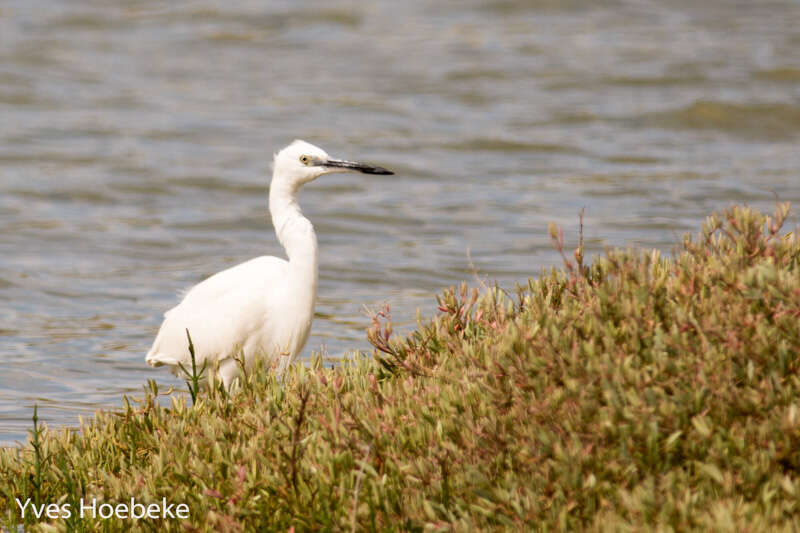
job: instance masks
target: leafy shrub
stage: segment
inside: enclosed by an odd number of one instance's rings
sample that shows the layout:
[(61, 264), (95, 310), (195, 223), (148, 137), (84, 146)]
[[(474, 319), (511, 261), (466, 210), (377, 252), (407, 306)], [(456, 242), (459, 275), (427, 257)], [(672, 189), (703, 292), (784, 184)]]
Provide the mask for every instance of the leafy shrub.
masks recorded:
[(405, 338), (393, 337), (387, 310), (376, 314), (367, 336), (376, 348), (373, 358), (356, 357), (333, 369), (296, 366), (281, 384), (263, 369), (249, 374), (241, 391), (230, 397), (214, 389), (189, 408), (184, 396), (173, 396), (169, 408), (159, 405), (154, 383), (137, 403), (126, 402), (122, 412), (101, 412), (77, 432), (34, 431), (27, 447), (0, 452), (0, 508), (10, 509), (2, 519), (11, 530), (20, 521), (14, 498), (77, 504), (80, 499), (186, 502), (191, 510), (188, 521), (56, 520), (46, 527), (75, 530), (182, 530), (186, 531), (323, 530), (671, 530), (798, 530), (800, 521), (800, 241), (797, 232), (780, 234), (789, 206), (781, 205), (772, 218), (739, 206), (708, 218), (697, 238), (685, 237), (675, 258), (664, 258), (657, 251), (614, 250), (585, 267), (580, 247), (572, 260), (508, 294), (499, 289), (451, 288), (438, 297), (439, 314)]

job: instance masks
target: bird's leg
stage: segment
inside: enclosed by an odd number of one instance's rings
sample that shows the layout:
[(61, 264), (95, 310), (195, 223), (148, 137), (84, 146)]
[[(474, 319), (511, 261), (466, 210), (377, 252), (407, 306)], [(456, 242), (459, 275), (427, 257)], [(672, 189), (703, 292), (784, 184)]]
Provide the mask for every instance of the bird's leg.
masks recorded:
[(232, 392), (232, 386), (239, 376), (239, 370), (237, 361), (233, 358), (227, 358), (219, 362), (219, 367), (216, 373), (217, 377), (222, 380), (223, 386), (227, 392)]
[(275, 371), (278, 382), (283, 382), (284, 376), (289, 365), (290, 359), (290, 354), (288, 351), (284, 351), (279, 354), (277, 363), (277, 367)]

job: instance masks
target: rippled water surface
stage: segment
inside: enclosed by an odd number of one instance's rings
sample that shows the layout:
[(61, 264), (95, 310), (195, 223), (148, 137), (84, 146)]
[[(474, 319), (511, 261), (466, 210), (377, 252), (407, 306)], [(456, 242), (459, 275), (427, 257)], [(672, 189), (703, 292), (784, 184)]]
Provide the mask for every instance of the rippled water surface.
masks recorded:
[(753, 2), (480, 0), (340, 2), (211, 2), (4, 0), (0, 5), (0, 444), (24, 438), (34, 402), (49, 425), (75, 425), (79, 414), (120, 404), (121, 393), (136, 393), (148, 377), (166, 385), (179, 383), (163, 370), (148, 369), (142, 361), (165, 310), (177, 302), (179, 291), (222, 269), (260, 254), (282, 254), (267, 217), (266, 194), (272, 153), (298, 136), (319, 145), (335, 156), (364, 159), (396, 170), (396, 176), (332, 175), (303, 188), (299, 203), (317, 228), (321, 250), (318, 312), (304, 356), (323, 348), (332, 356), (367, 347), (362, 307), (390, 303), (397, 322), (411, 326), (417, 309), (429, 317), (439, 288), (473, 278), (467, 251), (479, 273), (508, 287), (558, 260), (547, 237), (547, 223), (556, 221), (573, 239), (579, 209), (586, 207), (586, 236), (595, 254), (611, 244), (672, 248), (683, 231), (694, 231), (707, 213), (739, 201), (770, 210), (776, 198), (800, 203), (800, 5), (794, 0)]

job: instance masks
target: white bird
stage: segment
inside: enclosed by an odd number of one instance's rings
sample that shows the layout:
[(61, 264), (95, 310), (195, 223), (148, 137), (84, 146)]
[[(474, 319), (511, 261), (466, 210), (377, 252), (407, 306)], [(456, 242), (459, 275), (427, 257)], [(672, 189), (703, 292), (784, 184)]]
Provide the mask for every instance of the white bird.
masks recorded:
[(191, 370), (191, 359), (186, 331), (190, 333), (195, 350), (197, 369), (206, 364), (207, 371), (219, 370), (217, 376), (228, 390), (239, 374), (239, 366), (235, 358), (243, 354), (246, 366), (250, 366), (261, 356), (271, 363), (279, 363), (277, 372), (282, 372), (300, 352), (308, 337), (313, 317), (318, 283), (318, 248), (316, 235), (310, 221), (302, 215), (296, 198), (299, 187), (325, 174), (353, 171), (369, 174), (394, 174), (384, 168), (351, 161), (332, 159), (322, 149), (301, 140), (296, 140), (274, 156), (273, 175), (269, 190), (269, 208), (277, 237), (287, 254), (288, 260), (272, 256), (258, 257), (213, 275), (190, 289), (179, 304), (167, 312), (152, 347), (145, 357), (150, 366), (170, 365), (172, 372), (178, 375), (180, 365)]

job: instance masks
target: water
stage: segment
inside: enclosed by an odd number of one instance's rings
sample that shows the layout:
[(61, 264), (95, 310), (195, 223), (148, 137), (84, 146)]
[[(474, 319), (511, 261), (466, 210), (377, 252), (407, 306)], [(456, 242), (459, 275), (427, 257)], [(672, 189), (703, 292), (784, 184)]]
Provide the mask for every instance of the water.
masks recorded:
[(137, 393), (148, 377), (166, 385), (179, 383), (165, 371), (146, 368), (143, 359), (164, 312), (178, 301), (177, 292), (217, 271), (257, 255), (281, 254), (266, 213), (266, 192), (271, 154), (298, 136), (337, 156), (365, 160), (394, 169), (396, 176), (333, 175), (303, 188), (300, 203), (317, 228), (321, 250), (318, 312), (304, 356), (323, 348), (332, 356), (367, 347), (362, 307), (390, 303), (396, 321), (411, 328), (418, 308), (424, 317), (435, 313), (434, 296), (441, 287), (472, 279), (468, 250), (479, 273), (507, 287), (559, 261), (547, 237), (547, 223), (556, 221), (574, 243), (578, 210), (586, 208), (586, 237), (594, 254), (611, 245), (647, 246), (669, 251), (685, 230), (694, 231), (708, 213), (737, 201), (771, 210), (776, 197), (800, 205), (800, 4), (792, 0), (755, 2), (479, 0), (379, 2), (209, 2), (5, 0), (0, 6), (0, 443), (24, 439), (34, 402), (50, 426), (76, 425), (78, 415), (120, 404), (121, 393)]

